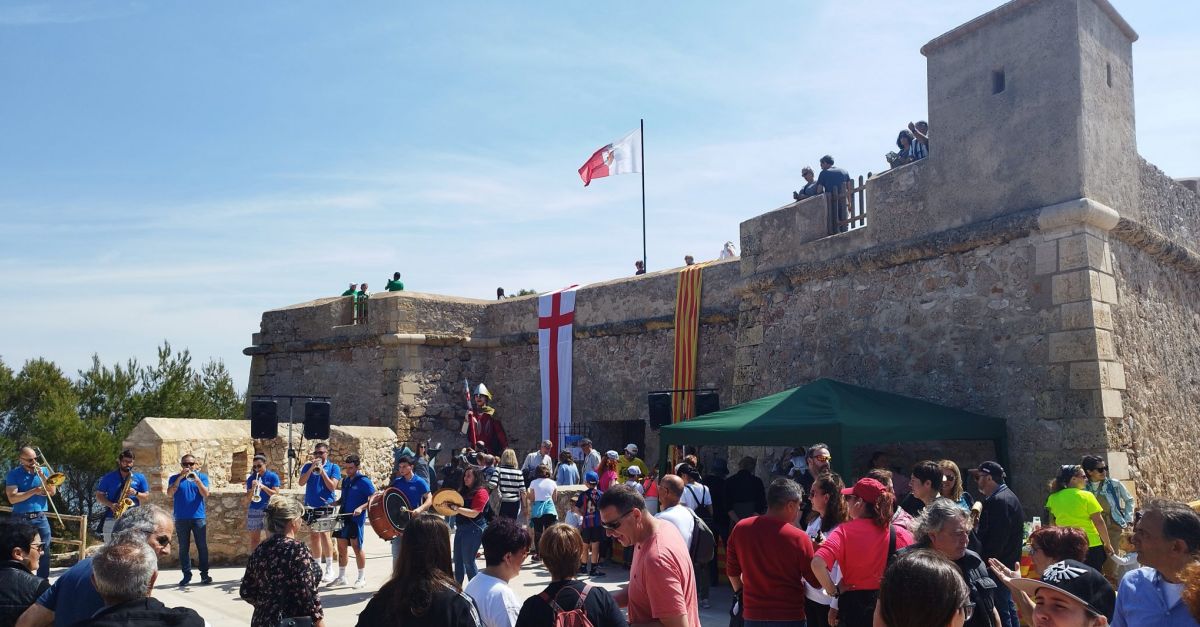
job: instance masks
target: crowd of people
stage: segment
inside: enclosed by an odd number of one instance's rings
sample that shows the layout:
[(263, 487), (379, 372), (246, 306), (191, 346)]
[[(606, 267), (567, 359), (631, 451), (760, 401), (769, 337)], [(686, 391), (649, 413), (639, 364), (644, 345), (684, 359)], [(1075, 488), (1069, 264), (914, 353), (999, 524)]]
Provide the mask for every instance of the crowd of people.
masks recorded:
[[(706, 472), (695, 455), (688, 455), (661, 476), (641, 459), (636, 444), (602, 454), (585, 438), (576, 456), (545, 440), (519, 464), (515, 450), (462, 449), (441, 469), (428, 443), (398, 449), (390, 483), (412, 504), (412, 519), (393, 543), (392, 574), (359, 615), (358, 625), (552, 626), (567, 612), (597, 627), (647, 623), (696, 626), (718, 574), (717, 545), (725, 545), (724, 572), (735, 595), (730, 622), (744, 625), (873, 626), (1162, 625), (1196, 625), (1200, 607), (1200, 516), (1186, 504), (1154, 499), (1135, 512), (1133, 498), (1096, 455), (1060, 467), (1051, 481), (1044, 526), (1032, 528), (1001, 464), (990, 460), (964, 472), (951, 460), (920, 460), (904, 477), (878, 452), (864, 475), (849, 485), (831, 467), (830, 448), (821, 442), (795, 451), (776, 467), (769, 486), (756, 475), (757, 459), (743, 458), (732, 475), (722, 459), (713, 459)], [(192, 583), (189, 542), (196, 543), (201, 586), (209, 582), (204, 500), (208, 497), (209, 480), (189, 453), (167, 481), (172, 510), (145, 503), (145, 476), (134, 471), (132, 451), (124, 451), (96, 489), (106, 509), (104, 546), (50, 583), (39, 574), (50, 538), (39, 528), (52, 489), (33, 449), (25, 448), (6, 481), (15, 516), (0, 524), (0, 626), (206, 624), (191, 608), (168, 608), (151, 596), (159, 574), (157, 560), (178, 544), (183, 587)], [(296, 617), (323, 626), (321, 587), (347, 585), (348, 557), (354, 552), (358, 575), (353, 588), (365, 587), (364, 509), (377, 490), (353, 453), (335, 463), (320, 442), (300, 472), (304, 502), (279, 493), (279, 477), (258, 454), (245, 484), (247, 540), (252, 551), (238, 592), (254, 609), (252, 626), (268, 627)], [(521, 601), (509, 584), (532, 563), (545, 568), (550, 580), (540, 593)], [(598, 585), (604, 560), (615, 563), (615, 545), (623, 547), (629, 585), (613, 593)], [(338, 505), (346, 523), (331, 534), (312, 527), (313, 509)], [(437, 488), (457, 490), (461, 501), (447, 517), (430, 513), (431, 493)], [(581, 484), (565, 518), (559, 521), (557, 491)], [(1132, 545), (1141, 567), (1130, 567), (1119, 555), (1122, 535)], [(308, 526), (308, 543), (298, 539)]]

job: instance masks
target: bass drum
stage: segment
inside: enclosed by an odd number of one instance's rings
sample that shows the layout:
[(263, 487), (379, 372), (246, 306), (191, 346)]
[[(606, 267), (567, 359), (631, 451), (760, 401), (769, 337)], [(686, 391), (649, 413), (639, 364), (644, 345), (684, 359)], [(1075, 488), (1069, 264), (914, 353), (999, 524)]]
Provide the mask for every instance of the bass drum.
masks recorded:
[(372, 496), (368, 504), (367, 513), (371, 526), (381, 539), (388, 541), (400, 536), (412, 517), (410, 505), (404, 493), (397, 488), (390, 487)]

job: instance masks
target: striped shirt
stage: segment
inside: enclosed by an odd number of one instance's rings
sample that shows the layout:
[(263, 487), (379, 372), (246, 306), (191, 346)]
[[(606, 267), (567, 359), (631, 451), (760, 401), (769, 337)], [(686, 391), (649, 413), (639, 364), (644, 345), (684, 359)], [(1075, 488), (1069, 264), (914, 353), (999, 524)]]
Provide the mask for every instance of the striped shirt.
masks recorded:
[(499, 473), (498, 488), (502, 502), (515, 502), (520, 501), (521, 495), (525, 488), (523, 477), (519, 469), (500, 466)]

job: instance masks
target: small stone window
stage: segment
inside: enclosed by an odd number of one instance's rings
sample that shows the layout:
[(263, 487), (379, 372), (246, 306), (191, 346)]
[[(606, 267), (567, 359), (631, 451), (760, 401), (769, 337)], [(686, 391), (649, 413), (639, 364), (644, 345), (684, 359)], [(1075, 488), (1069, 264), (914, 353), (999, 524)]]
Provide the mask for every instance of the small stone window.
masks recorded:
[(1112, 68), (1111, 63), (1106, 63), (1106, 82), (1108, 87), (1111, 88), (1113, 83), (1112, 76)]
[(1004, 91), (1006, 87), (1005, 73), (1002, 67), (1001, 69), (993, 70), (992, 75), (992, 94), (998, 94)]
[(242, 483), (249, 474), (248, 454), (244, 451), (233, 453), (231, 462), (229, 484), (237, 485)]

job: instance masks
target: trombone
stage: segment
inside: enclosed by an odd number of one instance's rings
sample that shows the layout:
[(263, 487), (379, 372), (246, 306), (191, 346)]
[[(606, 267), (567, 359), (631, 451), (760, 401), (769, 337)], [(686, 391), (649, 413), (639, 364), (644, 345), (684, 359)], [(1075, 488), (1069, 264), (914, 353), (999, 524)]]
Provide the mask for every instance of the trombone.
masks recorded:
[[(43, 483), (43, 487), (47, 486), (57, 489), (66, 482), (67, 476), (61, 472), (55, 472), (47, 476), (42, 472), (43, 461), (46, 467), (52, 470), (53, 468), (45, 457), (40, 448), (34, 448), (35, 452), (38, 458), (35, 462), (36, 470)], [(65, 525), (51, 495), (47, 494), (47, 499), (51, 508), (59, 522), (65, 529)]]

